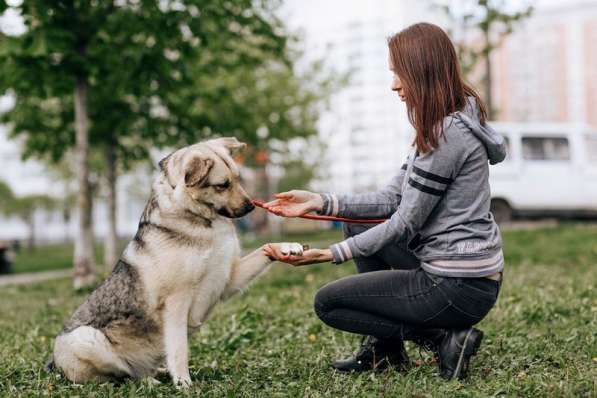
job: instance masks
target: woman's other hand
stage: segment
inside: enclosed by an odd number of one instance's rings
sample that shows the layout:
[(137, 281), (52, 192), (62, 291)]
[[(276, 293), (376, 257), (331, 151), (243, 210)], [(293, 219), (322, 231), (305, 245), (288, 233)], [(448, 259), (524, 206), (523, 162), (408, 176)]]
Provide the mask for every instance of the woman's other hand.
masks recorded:
[(333, 260), (332, 252), (328, 249), (311, 249), (304, 251), (302, 255), (290, 254), (292, 255), (287, 255), (281, 252), (279, 248), (276, 244), (269, 244), (264, 246), (264, 251), (270, 258), (296, 266), (308, 265), (318, 263), (329, 262)]
[(280, 193), (273, 195), (277, 199), (264, 204), (264, 207), (268, 210), (277, 215), (287, 217), (298, 217), (313, 211), (321, 211), (323, 204), (323, 199), (319, 194), (302, 190), (292, 190), (292, 191)]
[(304, 251), (309, 247), (301, 244), (302, 243), (290, 242), (285, 242), (281, 243), (270, 243), (266, 244), (261, 247), (262, 253), (268, 257), (272, 260), (285, 261), (289, 259), (291, 255), (302, 256)]
[(290, 255), (288, 259), (283, 261), (294, 266), (299, 266), (320, 263), (333, 261), (331, 250), (327, 249), (310, 249), (303, 252), (302, 256)]

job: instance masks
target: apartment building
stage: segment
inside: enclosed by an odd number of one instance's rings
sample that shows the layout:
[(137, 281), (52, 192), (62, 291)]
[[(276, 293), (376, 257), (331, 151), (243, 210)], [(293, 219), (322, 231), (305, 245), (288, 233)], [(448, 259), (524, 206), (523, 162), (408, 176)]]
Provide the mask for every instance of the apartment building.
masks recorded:
[(495, 104), (498, 112), (497, 119), (501, 121), (567, 122), (597, 126), (597, 0), (575, 0), (562, 2), (552, 2), (536, 9), (532, 17), (523, 23), (506, 39), (501, 48), (495, 51), (493, 58)]

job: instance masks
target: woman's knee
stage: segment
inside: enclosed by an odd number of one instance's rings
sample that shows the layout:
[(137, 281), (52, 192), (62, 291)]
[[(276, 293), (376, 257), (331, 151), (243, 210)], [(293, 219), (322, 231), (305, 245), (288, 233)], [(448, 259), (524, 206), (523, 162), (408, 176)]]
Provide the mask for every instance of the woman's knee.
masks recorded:
[(338, 320), (336, 316), (341, 309), (338, 305), (339, 301), (337, 300), (332, 288), (328, 284), (320, 289), (316, 294), (314, 300), (314, 310), (319, 319), (328, 326), (338, 329), (345, 330), (343, 326), (344, 322), (342, 320)]
[(314, 308), (317, 315), (321, 318), (339, 307), (351, 307), (352, 302), (351, 297), (355, 295), (355, 287), (358, 282), (358, 275), (352, 275), (330, 282), (319, 289), (315, 295), (314, 300)]
[(323, 320), (327, 314), (331, 311), (331, 293), (329, 287), (328, 289), (329, 284), (319, 289), (315, 295), (314, 300), (314, 308), (315, 312), (319, 318)]
[(314, 300), (314, 309), (319, 318), (323, 320), (329, 313), (335, 309), (340, 302), (341, 297), (345, 295), (343, 292), (345, 283), (344, 284), (343, 278), (329, 283), (320, 288), (315, 295)]

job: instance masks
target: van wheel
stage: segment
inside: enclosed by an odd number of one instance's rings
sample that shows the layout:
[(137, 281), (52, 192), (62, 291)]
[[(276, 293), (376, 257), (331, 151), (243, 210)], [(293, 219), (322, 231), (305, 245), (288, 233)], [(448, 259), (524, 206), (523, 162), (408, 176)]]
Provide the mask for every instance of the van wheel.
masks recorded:
[(490, 208), (496, 222), (501, 224), (502, 223), (511, 221), (513, 213), (511, 206), (504, 200), (500, 199), (492, 199), (491, 202)]

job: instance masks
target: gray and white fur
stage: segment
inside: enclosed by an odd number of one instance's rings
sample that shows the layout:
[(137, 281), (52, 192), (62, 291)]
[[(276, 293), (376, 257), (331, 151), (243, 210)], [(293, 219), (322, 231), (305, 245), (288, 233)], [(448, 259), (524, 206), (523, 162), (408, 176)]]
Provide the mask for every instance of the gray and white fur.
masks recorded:
[[(153, 377), (164, 363), (175, 384), (188, 387), (191, 383), (188, 365), (188, 336), (201, 326), (216, 303), (241, 291), (254, 279), (265, 271), (272, 262), (261, 248), (241, 258), (240, 247), (231, 218), (241, 217), (255, 208), (239, 181), (239, 170), (231, 156), (245, 146), (234, 138), (221, 138), (193, 145), (176, 151), (160, 162), (160, 172), (153, 184), (151, 196), (141, 218), (136, 235), (126, 248), (114, 270), (74, 313), (55, 340), (52, 364), (70, 380), (77, 383), (126, 377), (142, 378)], [(302, 245), (293, 242), (290, 247), (292, 254), (302, 254)]]

